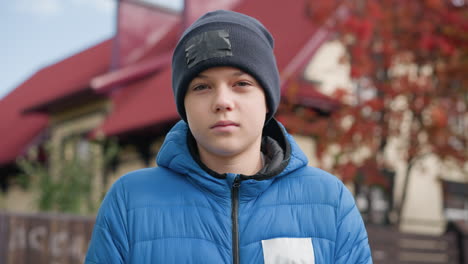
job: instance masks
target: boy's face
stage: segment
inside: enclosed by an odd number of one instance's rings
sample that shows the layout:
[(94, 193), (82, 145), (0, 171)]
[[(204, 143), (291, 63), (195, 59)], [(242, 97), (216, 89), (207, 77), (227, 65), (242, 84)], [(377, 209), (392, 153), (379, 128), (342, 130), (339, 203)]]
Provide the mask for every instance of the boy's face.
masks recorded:
[(216, 67), (203, 71), (190, 82), (184, 101), (188, 124), (193, 135), (197, 142), (200, 153), (218, 157), (231, 157), (259, 150), (267, 109), (264, 91), (257, 81), (250, 75), (232, 67)]

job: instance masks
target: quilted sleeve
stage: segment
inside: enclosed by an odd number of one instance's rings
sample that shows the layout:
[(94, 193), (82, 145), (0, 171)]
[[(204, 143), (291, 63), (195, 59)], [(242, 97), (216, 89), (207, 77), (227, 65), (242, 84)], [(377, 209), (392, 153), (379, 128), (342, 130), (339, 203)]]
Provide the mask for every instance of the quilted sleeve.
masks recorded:
[(344, 263), (351, 264), (372, 263), (371, 253), (368, 241), (367, 233), (361, 216), (359, 211), (355, 204), (354, 198), (346, 187), (341, 184), (340, 202), (337, 213), (337, 235), (335, 247), (335, 263), (338, 264)]
[(125, 263), (129, 252), (127, 221), (127, 213), (125, 199), (125, 194), (121, 179), (114, 184), (106, 195), (102, 203), (97, 216), (87, 254), (85, 261), (86, 264), (103, 263)]

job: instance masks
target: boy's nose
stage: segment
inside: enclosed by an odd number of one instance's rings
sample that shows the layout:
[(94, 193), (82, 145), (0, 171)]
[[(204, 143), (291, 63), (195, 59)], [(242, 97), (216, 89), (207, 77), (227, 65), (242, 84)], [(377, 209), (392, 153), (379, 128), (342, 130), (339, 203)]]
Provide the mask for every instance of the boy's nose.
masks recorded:
[(226, 111), (230, 111), (232, 110), (234, 105), (233, 102), (232, 94), (231, 94), (229, 89), (224, 87), (225, 88), (222, 87), (217, 89), (216, 95), (214, 101), (214, 110), (215, 112)]

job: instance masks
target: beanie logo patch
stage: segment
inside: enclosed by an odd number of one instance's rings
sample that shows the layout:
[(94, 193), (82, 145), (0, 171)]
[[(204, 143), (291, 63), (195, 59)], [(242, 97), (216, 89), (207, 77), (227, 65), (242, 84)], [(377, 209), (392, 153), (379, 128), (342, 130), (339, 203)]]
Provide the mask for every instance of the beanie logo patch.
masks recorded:
[(225, 30), (215, 30), (211, 31), (203, 32), (195, 36), (188, 40), (185, 46), (185, 53), (186, 61), (188, 68), (191, 68), (199, 63), (208, 59), (215, 58), (219, 58), (224, 57), (233, 56), (231, 47), (231, 43), (229, 39), (229, 33)]

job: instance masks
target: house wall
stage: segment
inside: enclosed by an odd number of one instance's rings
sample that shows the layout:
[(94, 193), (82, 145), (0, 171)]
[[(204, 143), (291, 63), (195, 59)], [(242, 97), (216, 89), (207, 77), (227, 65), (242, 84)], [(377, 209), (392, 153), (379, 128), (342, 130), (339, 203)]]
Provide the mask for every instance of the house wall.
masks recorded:
[[(419, 234), (434, 235), (439, 235), (445, 232), (447, 222), (444, 215), (443, 196), (441, 183), (441, 179), (444, 179), (457, 182), (467, 183), (467, 176), (454, 166), (448, 166), (439, 161), (434, 155), (430, 155), (416, 162), (410, 173), (407, 191), (406, 202), (402, 209), (402, 214), (399, 228), (402, 232)], [(393, 168), (396, 170), (394, 192), (395, 197), (394, 202), (399, 204), (402, 194), (404, 181), (406, 176), (407, 165), (397, 150), (389, 155), (393, 158)], [(310, 166), (318, 166), (318, 161), (315, 154), (315, 143), (313, 139), (309, 137), (301, 135), (293, 135), (296, 141), (308, 158)], [(394, 139), (389, 141), (389, 149), (398, 149), (400, 144)], [(352, 185), (347, 185), (351, 192), (355, 192)], [(398, 219), (393, 219), (395, 223)]]
[(296, 142), (300, 147), (304, 153), (307, 157), (309, 161), (308, 165), (311, 166), (317, 167), (318, 165), (318, 160), (316, 156), (316, 148), (315, 141), (310, 137), (297, 134), (294, 134), (293, 137)]
[(37, 193), (30, 190), (26, 190), (21, 187), (17, 185), (12, 185), (8, 188), (8, 192), (0, 194), (0, 210), (15, 212), (37, 212), (36, 199), (37, 201)]
[[(72, 136), (77, 135), (84, 135), (85, 142), (89, 140), (85, 135), (100, 125), (104, 119), (109, 105), (106, 100), (97, 100), (78, 107), (72, 107), (69, 109), (51, 114), (51, 120), (49, 128), (49, 138), (46, 144), (49, 151), (49, 171), (53, 177), (60, 177), (59, 171), (64, 159), (71, 153), (75, 152), (74, 146), (66, 146), (66, 140)], [(0, 194), (0, 209), (16, 212), (38, 212), (37, 201), (40, 194), (37, 188), (38, 184), (38, 178), (33, 176), (30, 180), (29, 187), (25, 189), (12, 182), (6, 193)], [(98, 144), (89, 144), (87, 147), (87, 159), (94, 171), (93, 184), (93, 199), (99, 204), (104, 190), (103, 181), (103, 170), (102, 147)], [(35, 148), (33, 147), (29, 150), (33, 154)]]
[[(71, 137), (81, 135), (87, 140), (87, 134), (95, 129), (104, 121), (110, 106), (108, 100), (97, 100), (78, 107), (69, 108), (65, 110), (51, 114), (50, 137), (49, 141), (51, 149), (50, 156), (50, 172), (55, 177), (60, 177), (59, 170), (64, 158), (67, 159), (67, 154), (71, 152), (76, 152), (75, 146), (66, 147), (66, 140)], [(90, 155), (87, 159), (90, 166), (94, 172), (92, 187), (92, 199), (98, 205), (105, 191), (104, 178), (103, 150), (101, 145), (97, 144), (89, 144), (86, 155)]]
[[(409, 175), (409, 179), (406, 202), (403, 206), (400, 230), (404, 232), (438, 235), (446, 231), (447, 222), (444, 211), (442, 183), (441, 179), (462, 183), (468, 183), (468, 175), (464, 175), (461, 169), (451, 166), (445, 162), (443, 162), (434, 155), (427, 155), (415, 164)], [(395, 187), (402, 190), (402, 183), (405, 177), (404, 173), (400, 173), (399, 177), (400, 179), (399, 184)]]
[(353, 88), (350, 77), (350, 65), (344, 62), (343, 58), (346, 56), (345, 50), (342, 44), (337, 40), (326, 41), (323, 45), (322, 44), (304, 70), (304, 79), (317, 83), (320, 88), (320, 92), (332, 97), (337, 88), (348, 90), (350, 92), (344, 100), (348, 103), (354, 102), (355, 98), (353, 95)]
[(117, 167), (106, 176), (106, 189), (109, 189), (116, 180), (129, 172), (137, 170), (148, 167), (153, 167), (157, 166), (156, 161), (156, 156), (164, 140), (164, 135), (149, 142), (151, 155), (150, 156), (149, 164), (148, 166), (139, 154), (137, 148), (132, 145), (128, 145), (124, 147), (120, 150), (117, 158), (118, 162)]

